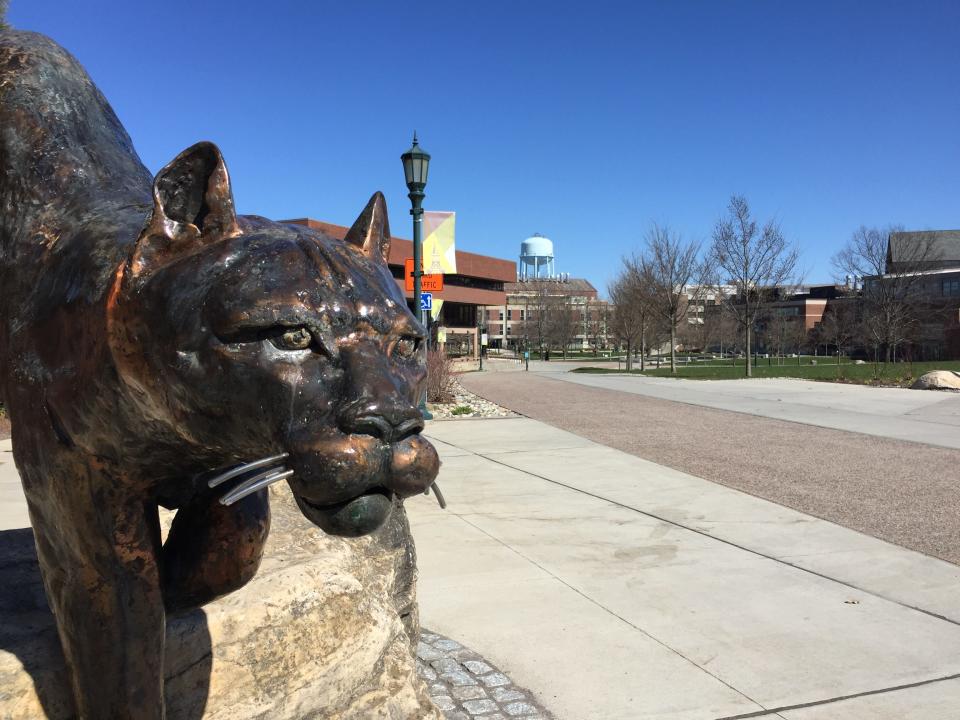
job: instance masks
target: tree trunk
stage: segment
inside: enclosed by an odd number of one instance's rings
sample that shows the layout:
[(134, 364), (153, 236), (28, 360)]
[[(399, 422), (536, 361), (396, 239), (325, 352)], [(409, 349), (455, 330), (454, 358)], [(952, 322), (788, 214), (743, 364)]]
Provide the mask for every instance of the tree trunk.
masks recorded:
[(632, 368), (631, 347), (630, 340), (627, 340), (626, 345), (626, 370), (629, 374)]
[(752, 377), (751, 339), (751, 328), (749, 322), (745, 327), (745, 356), (746, 360), (745, 367), (745, 376), (748, 378)]
[(641, 366), (640, 368), (641, 372), (645, 372), (645, 355), (646, 351), (645, 334), (645, 330), (641, 330), (641, 345), (640, 360)]
[(670, 360), (671, 366), (671, 374), (676, 374), (676, 368), (675, 333), (676, 329), (674, 325), (671, 325), (671, 339), (670, 341), (671, 345), (670, 350), (671, 356)]

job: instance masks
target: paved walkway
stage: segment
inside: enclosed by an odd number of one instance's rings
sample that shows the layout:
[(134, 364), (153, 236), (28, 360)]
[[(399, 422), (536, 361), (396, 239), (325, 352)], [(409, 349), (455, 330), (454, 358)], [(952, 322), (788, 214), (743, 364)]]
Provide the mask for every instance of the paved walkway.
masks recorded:
[(0, 530), (29, 527), (30, 523), (22, 488), (13, 460), (11, 439), (0, 440)]
[(408, 502), (419, 555), (421, 615), (425, 624), (481, 653), (522, 686), (531, 687), (557, 719), (707, 720), (754, 717), (808, 720), (940, 720), (956, 717), (960, 699), (960, 568), (590, 441), (528, 418), (429, 423), (427, 430), (444, 459), (439, 481), (450, 506), (443, 512), (428, 497)]
[[(466, 388), (527, 415), (587, 438), (692, 475), (728, 485), (787, 506), (955, 563), (960, 563), (960, 450), (832, 429), (650, 397), (642, 394), (567, 382), (567, 376), (529, 372), (500, 372), (467, 374), (461, 378)], [(943, 395), (931, 392), (923, 396), (942, 402)], [(826, 393), (836, 386), (824, 385)], [(858, 388), (869, 393), (877, 389)], [(959, 436), (960, 428), (950, 427)]]
[[(960, 394), (955, 393), (897, 388), (877, 388), (857, 385), (785, 379), (698, 380), (630, 375), (596, 375), (567, 372), (578, 365), (538, 362), (531, 365), (531, 372), (572, 383), (677, 402), (829, 428), (951, 448), (960, 448)], [(500, 369), (514, 369), (512, 365), (500, 361)]]

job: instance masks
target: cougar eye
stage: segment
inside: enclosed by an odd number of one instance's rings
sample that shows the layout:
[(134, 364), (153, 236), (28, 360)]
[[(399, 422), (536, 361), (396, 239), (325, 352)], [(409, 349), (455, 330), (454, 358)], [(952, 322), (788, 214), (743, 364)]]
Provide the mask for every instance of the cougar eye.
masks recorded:
[(421, 339), (413, 336), (403, 336), (395, 343), (394, 352), (402, 358), (410, 358), (414, 357), (419, 349)]
[(284, 350), (304, 350), (310, 348), (313, 342), (313, 338), (309, 330), (303, 327), (291, 328), (282, 333), (270, 338), (270, 341), (278, 348)]

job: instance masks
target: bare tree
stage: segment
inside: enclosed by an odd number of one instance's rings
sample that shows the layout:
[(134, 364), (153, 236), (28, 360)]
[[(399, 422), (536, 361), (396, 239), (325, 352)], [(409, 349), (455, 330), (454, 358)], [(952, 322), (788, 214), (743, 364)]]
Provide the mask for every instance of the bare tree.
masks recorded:
[(710, 327), (705, 323), (703, 318), (688, 318), (687, 321), (680, 324), (677, 329), (677, 339), (678, 345), (683, 347), (685, 351), (695, 350), (702, 351), (707, 347), (709, 339), (709, 333)]
[(669, 343), (671, 335), (669, 325), (663, 317), (656, 313), (651, 312), (650, 319), (645, 335), (648, 347), (656, 350), (655, 360), (657, 369), (660, 370), (663, 357), (663, 346)]
[(708, 268), (700, 259), (701, 249), (700, 242), (686, 241), (667, 227), (654, 224), (648, 232), (642, 255), (631, 259), (628, 263), (636, 274), (643, 278), (649, 285), (650, 307), (664, 326), (669, 330), (671, 373), (676, 373), (676, 357), (677, 331), (680, 324), (686, 322), (688, 305), (692, 301), (697, 302)]
[(849, 346), (858, 333), (859, 327), (855, 300), (841, 298), (829, 303), (819, 325), (819, 333), (822, 340), (835, 348), (839, 373), (840, 360), (844, 349), (849, 349)]
[(585, 337), (592, 348), (594, 356), (597, 355), (601, 341), (607, 336), (607, 326), (609, 321), (608, 304), (601, 301), (590, 301), (588, 300), (584, 308), (584, 333)]
[(778, 358), (778, 366), (786, 343), (786, 334), (789, 318), (778, 308), (768, 308), (759, 319), (762, 329), (762, 336), (765, 352)]
[(525, 337), (534, 342), (541, 353), (550, 342), (549, 333), (552, 318), (551, 317), (554, 303), (550, 293), (549, 282), (536, 280), (524, 282), (524, 318), (522, 322), (523, 333)]
[(546, 328), (546, 333), (550, 344), (559, 348), (565, 360), (567, 351), (572, 340), (576, 336), (577, 324), (575, 310), (569, 298), (561, 295), (550, 295), (548, 299), (548, 312)]
[(777, 224), (771, 219), (761, 229), (752, 217), (746, 198), (734, 194), (728, 204), (728, 216), (718, 221), (714, 229), (710, 254), (718, 268), (735, 288), (735, 295), (727, 300), (727, 305), (743, 331), (746, 360), (745, 374), (752, 377), (751, 352), (751, 338), (754, 326), (764, 306), (768, 303), (774, 289), (791, 281), (797, 273), (799, 251), (795, 245), (788, 244)]
[(704, 319), (704, 325), (705, 347), (712, 348), (716, 347), (722, 356), (735, 349), (738, 325), (725, 303), (721, 300), (715, 307), (705, 308)]
[(895, 357), (897, 348), (918, 332), (926, 289), (926, 279), (923, 273), (938, 257), (932, 236), (916, 236), (913, 243), (900, 243), (897, 248), (897, 261), (888, 263), (888, 253), (891, 249), (891, 235), (903, 229), (894, 225), (881, 229), (862, 226), (853, 233), (850, 240), (833, 258), (832, 263), (839, 274), (863, 278), (861, 300), (863, 305), (862, 324), (865, 344), (884, 351), (887, 363)]
[(632, 355), (638, 341), (640, 346), (641, 371), (645, 370), (645, 358), (647, 334), (651, 324), (651, 314), (647, 285), (634, 267), (625, 260), (624, 265), (617, 277), (609, 286), (608, 291), (613, 307), (609, 323), (609, 327), (617, 338), (626, 345), (626, 368), (628, 372), (632, 369)]
[(803, 317), (799, 317), (792, 320), (788, 325), (786, 329), (785, 338), (786, 345), (796, 356), (798, 365), (802, 365), (802, 360), (801, 356), (803, 351), (808, 345), (810, 341), (810, 333), (807, 328)]

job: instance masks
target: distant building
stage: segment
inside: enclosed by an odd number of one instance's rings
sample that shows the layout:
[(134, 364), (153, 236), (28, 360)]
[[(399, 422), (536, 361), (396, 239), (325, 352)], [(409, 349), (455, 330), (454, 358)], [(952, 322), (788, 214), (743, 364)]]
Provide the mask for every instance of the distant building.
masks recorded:
[[(850, 289), (843, 286), (829, 285), (816, 285), (812, 286), (766, 288), (765, 293), (769, 296), (755, 322), (753, 329), (752, 349), (758, 353), (795, 352), (798, 346), (807, 344), (807, 336), (822, 320), (829, 303), (850, 294)], [(700, 341), (700, 347), (686, 349), (714, 351), (741, 344), (742, 328), (738, 327), (723, 306), (724, 301), (736, 304), (737, 300), (735, 287), (719, 286), (707, 297), (711, 299), (703, 304), (702, 320), (694, 312), (688, 312), (688, 322), (691, 326), (702, 322), (707, 326), (698, 334), (689, 332), (687, 336)]]
[(505, 302), (501, 305), (486, 307), (487, 325), (491, 348), (534, 348), (546, 338), (546, 344), (558, 349), (551, 329), (539, 323), (540, 316), (558, 308), (570, 314), (573, 328), (568, 337), (567, 349), (607, 348), (610, 343), (608, 324), (612, 307), (608, 302), (599, 298), (597, 289), (587, 279), (563, 277), (550, 280), (534, 279), (504, 284)]
[(863, 278), (865, 284), (888, 281), (898, 274), (915, 273), (923, 275), (923, 282), (916, 291), (914, 302), (921, 306), (920, 321), (909, 344), (911, 354), (918, 359), (960, 359), (960, 230), (891, 232), (888, 243), (884, 276)]
[(610, 304), (599, 298), (596, 288), (587, 280), (556, 272), (554, 246), (551, 240), (537, 233), (521, 242), (516, 280), (504, 285), (504, 302), (487, 306), (485, 318), (491, 347), (508, 349), (537, 348), (540, 344), (555, 350), (597, 348), (606, 348), (610, 343), (607, 326), (611, 310)]
[(703, 325), (707, 316), (708, 307), (715, 307), (721, 304), (724, 299), (735, 294), (735, 288), (731, 285), (710, 285), (708, 286), (684, 286), (683, 293), (686, 300), (686, 317), (688, 325)]

